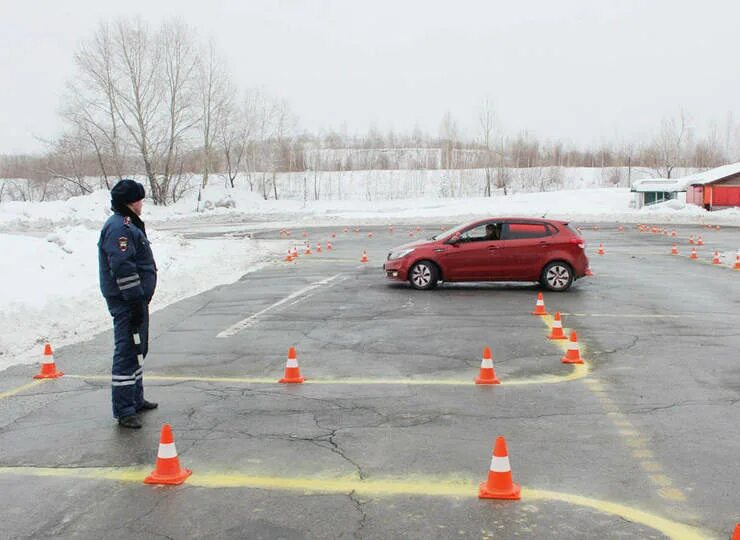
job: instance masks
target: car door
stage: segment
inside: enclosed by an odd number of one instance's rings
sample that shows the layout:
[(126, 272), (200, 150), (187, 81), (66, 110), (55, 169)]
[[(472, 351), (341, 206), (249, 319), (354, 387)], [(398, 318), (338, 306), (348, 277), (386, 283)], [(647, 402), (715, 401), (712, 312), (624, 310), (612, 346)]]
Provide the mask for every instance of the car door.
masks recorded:
[(497, 250), (497, 245), (502, 242), (486, 237), (486, 223), (478, 224), (460, 233), (459, 239), (451, 244), (445, 255), (445, 273), (450, 281), (484, 281), (492, 279), (492, 253)]
[(506, 278), (514, 280), (537, 280), (547, 258), (547, 254), (552, 240), (552, 231), (547, 223), (541, 222), (517, 221), (510, 221), (503, 224), (502, 229), (503, 251), (505, 255), (504, 261)]

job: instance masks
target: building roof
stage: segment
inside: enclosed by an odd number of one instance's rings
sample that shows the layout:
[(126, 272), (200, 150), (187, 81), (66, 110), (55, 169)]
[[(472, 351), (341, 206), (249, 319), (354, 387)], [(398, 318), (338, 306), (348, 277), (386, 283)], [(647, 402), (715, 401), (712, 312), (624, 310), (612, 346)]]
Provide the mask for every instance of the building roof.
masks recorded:
[(686, 191), (686, 185), (682, 183), (680, 179), (652, 178), (648, 179), (638, 180), (632, 183), (631, 192), (669, 192)]
[(712, 183), (736, 174), (740, 173), (740, 162), (726, 165), (698, 173), (684, 177), (678, 180), (684, 185), (682, 189), (684, 192), (689, 185), (702, 185)]

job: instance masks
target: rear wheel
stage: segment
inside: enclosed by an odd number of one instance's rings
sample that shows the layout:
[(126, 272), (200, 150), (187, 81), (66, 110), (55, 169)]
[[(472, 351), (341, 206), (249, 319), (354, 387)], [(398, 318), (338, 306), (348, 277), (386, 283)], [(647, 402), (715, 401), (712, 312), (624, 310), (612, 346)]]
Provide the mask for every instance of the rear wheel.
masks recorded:
[(540, 281), (543, 287), (551, 291), (560, 292), (568, 290), (572, 284), (573, 280), (573, 271), (570, 265), (561, 261), (554, 261), (545, 266), (542, 273)]
[(428, 290), (436, 287), (438, 279), (438, 270), (435, 264), (428, 261), (419, 261), (412, 266), (409, 272), (409, 282), (412, 287), (419, 290)]

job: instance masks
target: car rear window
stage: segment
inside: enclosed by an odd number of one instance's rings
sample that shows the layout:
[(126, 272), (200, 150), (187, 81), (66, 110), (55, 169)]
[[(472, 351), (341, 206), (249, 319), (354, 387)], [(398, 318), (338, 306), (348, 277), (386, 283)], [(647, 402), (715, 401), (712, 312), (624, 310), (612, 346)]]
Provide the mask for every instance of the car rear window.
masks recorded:
[(551, 231), (545, 224), (535, 223), (518, 223), (514, 222), (505, 224), (503, 234), (503, 240), (537, 238), (549, 236), (551, 235)]

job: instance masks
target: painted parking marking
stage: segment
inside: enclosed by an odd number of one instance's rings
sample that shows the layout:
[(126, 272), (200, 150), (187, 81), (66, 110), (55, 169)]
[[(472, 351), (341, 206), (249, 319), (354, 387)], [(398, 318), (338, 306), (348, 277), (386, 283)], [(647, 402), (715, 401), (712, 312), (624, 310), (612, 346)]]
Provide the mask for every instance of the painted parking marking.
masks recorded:
[[(373, 497), (413, 496), (426, 497), (477, 498), (477, 482), (446, 478), (425, 477), (360, 479), (356, 476), (331, 478), (301, 477), (281, 477), (240, 473), (197, 472), (188, 478), (184, 488), (189, 486), (214, 489), (239, 488), (298, 492), (302, 494), (319, 493), (350, 493)], [(591, 498), (581, 495), (522, 487), (522, 502), (543, 501), (555, 501), (592, 509), (598, 512), (619, 517), (655, 530), (672, 539), (683, 540), (712, 538), (710, 534), (698, 528), (645, 511), (618, 503)], [(68, 478), (139, 483), (142, 489), (150, 489), (142, 483), (144, 477), (149, 473), (149, 469), (137, 468), (63, 468), (22, 467), (0, 467), (0, 474), (42, 477)]]
[[(330, 379), (308, 378), (301, 384), (316, 385), (415, 385), (424, 386), (469, 386), (482, 387), (475, 384), (472, 377), (465, 379), (423, 379), (401, 378), (364, 378)], [(246, 384), (264, 384), (279, 385), (277, 374), (274, 378), (260, 377), (233, 377), (185, 375), (148, 374), (144, 376), (147, 381), (176, 382), (196, 382)], [(529, 378), (502, 380), (501, 384), (495, 386), (513, 386), (562, 383), (582, 379), (588, 375), (589, 369), (587, 365), (574, 365), (570, 373), (566, 375), (540, 375)], [(66, 377), (91, 381), (110, 381), (110, 376), (101, 375), (67, 374)]]
[(18, 394), (46, 382), (51, 379), (39, 379), (15, 388), (6, 391), (0, 392), (0, 399), (4, 399)]
[[(583, 379), (587, 387), (598, 399), (606, 413), (615, 426), (625, 445), (631, 449), (633, 457), (636, 457), (641, 468), (647, 472), (652, 473), (663, 472), (662, 466), (655, 460), (652, 452), (647, 449), (648, 441), (629, 421), (619, 408), (608, 396), (607, 390), (601, 381), (592, 377), (588, 377)], [(658, 477), (658, 481), (654, 480), (654, 475), (647, 475), (651, 482), (659, 488), (657, 492), (660, 497), (669, 500), (679, 502), (686, 501), (686, 497), (680, 489), (673, 487), (673, 483), (667, 475), (663, 474)], [(549, 315), (539, 317), (546, 326), (549, 334), (551, 330), (553, 318)], [(562, 341), (557, 343), (562, 350), (568, 346)], [(583, 357), (584, 343), (578, 342)]]
[(288, 302), (297, 298), (305, 299), (307, 293), (324, 286), (337, 283), (342, 274), (341, 273), (311, 284), (299, 290), (292, 293), (286, 297), (245, 318), (217, 334), (217, 338), (225, 338), (233, 336), (252, 325), (264, 314)]

